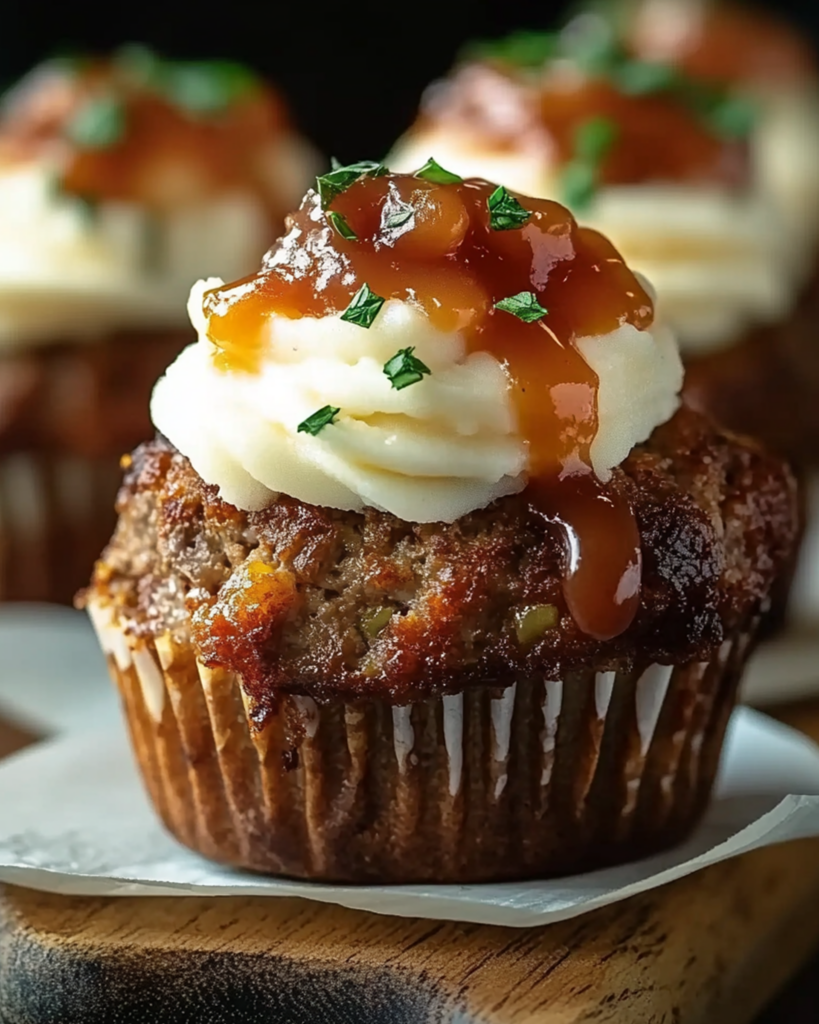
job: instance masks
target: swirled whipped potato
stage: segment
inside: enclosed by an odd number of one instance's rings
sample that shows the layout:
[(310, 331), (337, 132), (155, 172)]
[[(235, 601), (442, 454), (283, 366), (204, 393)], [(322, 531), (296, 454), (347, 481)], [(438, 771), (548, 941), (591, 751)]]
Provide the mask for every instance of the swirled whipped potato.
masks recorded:
[(190, 316), (200, 338), (182, 353), (154, 390), (153, 422), (222, 498), (244, 510), (260, 510), (283, 494), (314, 505), (356, 511), (372, 507), (413, 523), (450, 522), (523, 488), (545, 517), (564, 524), (573, 538), (570, 576), (585, 595), (576, 602), (604, 608), (600, 636), (622, 628), (635, 611), (640, 575), (639, 537), (631, 506), (610, 483), (615, 467), (677, 409), (682, 379), (680, 358), (670, 332), (654, 324), (653, 294), (602, 234), (579, 226), (568, 210), (555, 202), (527, 198), (479, 179), (464, 179), (431, 160), (412, 175), (391, 174), (379, 164), (356, 164), (322, 176), (257, 274), (228, 285), (217, 279), (202, 281), (191, 291)]

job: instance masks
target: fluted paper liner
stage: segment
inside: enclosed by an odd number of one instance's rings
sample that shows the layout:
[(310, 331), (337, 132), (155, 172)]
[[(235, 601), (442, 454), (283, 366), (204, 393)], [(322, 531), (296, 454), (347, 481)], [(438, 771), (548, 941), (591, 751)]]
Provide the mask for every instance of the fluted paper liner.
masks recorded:
[(316, 703), (310, 697), (281, 694), (276, 712), (259, 731), (251, 723), (238, 675), (197, 661), (190, 646), (165, 635), (153, 641), (131, 637), (108, 606), (96, 604), (89, 609), (125, 705), (133, 746), (149, 793), (167, 828), (183, 843), (213, 860), (266, 873), (339, 882), (460, 882), (545, 877), (582, 871), (642, 856), (675, 843), (691, 830), (706, 807), (753, 625), (724, 643), (713, 662), (670, 666), (649, 664), (632, 671), (576, 672), (559, 681), (523, 677), (505, 688), (477, 687), (401, 707), (381, 701)]

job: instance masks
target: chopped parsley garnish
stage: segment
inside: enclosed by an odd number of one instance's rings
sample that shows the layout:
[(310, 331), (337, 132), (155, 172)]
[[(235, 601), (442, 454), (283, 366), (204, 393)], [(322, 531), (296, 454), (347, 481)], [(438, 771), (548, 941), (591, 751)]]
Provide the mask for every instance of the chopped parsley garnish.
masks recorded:
[(432, 372), (423, 362), (413, 355), (414, 346), (399, 350), (384, 366), (383, 371), (390, 381), (393, 389), (401, 390), (422, 380), (424, 375), (428, 375)]
[(679, 74), (676, 68), (668, 64), (638, 60), (630, 60), (626, 59), (621, 62), (614, 76), (616, 84), (622, 93), (632, 96), (649, 95), (655, 93), (671, 90), (677, 83)]
[(124, 76), (139, 87), (152, 90), (177, 107), (195, 115), (211, 115), (223, 113), (231, 105), (260, 89), (260, 79), (253, 71), (240, 63), (223, 60), (199, 61), (174, 61), (163, 58), (142, 44), (128, 44), (116, 52), (115, 65)]
[(336, 211), (328, 211), (326, 214), (327, 219), (336, 232), (344, 239), (353, 241), (357, 241), (358, 237), (354, 230), (352, 229), (344, 216)]
[(318, 410), (308, 417), (297, 426), (297, 433), (307, 433), (313, 436), (317, 436), (322, 429), (328, 425), (333, 423), (335, 418), (340, 413), (340, 408), (327, 405)]
[(437, 163), (433, 158), (429, 158), (422, 168), (415, 172), (414, 177), (429, 181), (438, 184), (457, 184), (463, 181), (462, 177), (446, 170)]
[(161, 57), (148, 47), (142, 44), (130, 43), (120, 47), (114, 55), (114, 64), (117, 70), (138, 86), (158, 88), (161, 84), (163, 66), (165, 62)]
[(617, 124), (609, 118), (598, 116), (589, 119), (579, 124), (575, 132), (574, 143), (574, 152), (579, 159), (589, 162), (599, 164), (606, 158), (617, 139), (619, 132)]
[(382, 228), (383, 230), (400, 228), (407, 224), (414, 216), (415, 210), (411, 204), (403, 202), (397, 198), (393, 198), (389, 205), (385, 205), (382, 215)]
[(748, 136), (753, 129), (757, 118), (757, 109), (751, 97), (736, 94), (724, 93), (712, 98), (703, 116), (712, 129), (718, 136), (730, 140), (742, 139)]
[(79, 74), (85, 70), (92, 62), (88, 55), (76, 52), (72, 49), (60, 49), (56, 51), (45, 61), (43, 66), (71, 76)]
[(492, 230), (501, 231), (514, 229), (522, 226), (531, 218), (531, 212), (527, 210), (502, 186), (498, 186), (488, 198), (487, 203), (490, 216), (490, 226)]
[(89, 100), (76, 111), (66, 125), (66, 133), (69, 139), (80, 147), (88, 149), (106, 149), (115, 145), (123, 138), (126, 128), (126, 115), (124, 105), (113, 96), (99, 96)]
[(221, 113), (259, 88), (259, 79), (255, 73), (240, 63), (220, 60), (219, 61), (181, 62), (163, 61), (161, 69), (162, 91), (172, 103), (191, 113), (207, 115)]
[(570, 60), (587, 75), (609, 75), (619, 67), (629, 57), (619, 38), (619, 32), (607, 18), (591, 17), (577, 19), (569, 24), (561, 33), (558, 51), (559, 55)]
[(625, 95), (642, 96), (663, 93), (671, 95), (686, 107), (719, 137), (730, 140), (747, 136), (754, 126), (755, 109), (752, 101), (721, 86), (694, 79), (678, 68), (662, 62), (640, 60), (631, 56), (620, 43), (612, 26), (596, 19), (585, 29), (565, 32), (561, 41), (565, 54), (588, 75), (606, 77)]
[(532, 292), (525, 291), (501, 300), (494, 304), (494, 308), (508, 313), (527, 323), (534, 323), (547, 315), (548, 311), (539, 304), (536, 295)]
[(322, 208), (326, 209), (334, 199), (345, 191), (358, 180), (365, 176), (377, 177), (388, 173), (388, 169), (382, 164), (371, 161), (363, 161), (344, 166), (335, 166), (329, 173), (317, 177), (317, 191), (321, 201)]
[(581, 211), (587, 208), (593, 200), (598, 188), (598, 175), (596, 169), (590, 163), (572, 160), (562, 169), (560, 179), (561, 197), (563, 202), (572, 210)]
[(599, 184), (602, 165), (617, 140), (619, 130), (616, 122), (604, 117), (595, 117), (581, 123), (575, 131), (573, 156), (563, 169), (561, 177), (562, 198), (569, 207), (578, 210), (585, 209), (593, 199)]
[(477, 40), (466, 45), (462, 53), (462, 59), (501, 63), (524, 68), (539, 67), (555, 54), (558, 48), (559, 38), (555, 33), (531, 30), (521, 30), (496, 40)]
[(561, 33), (519, 32), (494, 41), (480, 41), (468, 46), (461, 56), (465, 60), (494, 61), (521, 69), (540, 68), (553, 58), (567, 59), (588, 77), (608, 79), (621, 93), (630, 96), (644, 96), (661, 93), (670, 94), (687, 107), (717, 136), (730, 140), (747, 136), (754, 126), (755, 107), (747, 97), (739, 96), (720, 86), (694, 80), (681, 70), (669, 64), (632, 57), (621, 42), (618, 28), (607, 11), (595, 11), (594, 16), (576, 18)]
[(367, 329), (371, 326), (386, 300), (372, 292), (365, 282), (355, 295), (346, 310), (341, 316), (342, 320)]

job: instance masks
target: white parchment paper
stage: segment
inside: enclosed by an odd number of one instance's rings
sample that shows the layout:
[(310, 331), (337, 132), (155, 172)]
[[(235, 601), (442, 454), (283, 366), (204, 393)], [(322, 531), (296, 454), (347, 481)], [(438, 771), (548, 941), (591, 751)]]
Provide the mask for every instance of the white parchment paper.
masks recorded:
[(119, 716), (118, 699), (109, 678), (105, 661), (89, 619), (86, 613), (62, 606), (34, 603), (0, 603), (0, 716), (37, 735), (50, 735), (99, 728)]
[(97, 895), (224, 895), (297, 896), (380, 913), (513, 926), (532, 926), (570, 918), (679, 878), (715, 862), (764, 845), (819, 834), (819, 749), (802, 735), (747, 709), (740, 709), (732, 719), (715, 800), (703, 824), (689, 841), (673, 850), (640, 862), (550, 882), (507, 883), (490, 885), (334, 886), (284, 881), (231, 871), (211, 864), (180, 847), (163, 830), (146, 799), (132, 763), (124, 732), (117, 722), (103, 732), (75, 734), (31, 748), (0, 765), (0, 881), (58, 893)]

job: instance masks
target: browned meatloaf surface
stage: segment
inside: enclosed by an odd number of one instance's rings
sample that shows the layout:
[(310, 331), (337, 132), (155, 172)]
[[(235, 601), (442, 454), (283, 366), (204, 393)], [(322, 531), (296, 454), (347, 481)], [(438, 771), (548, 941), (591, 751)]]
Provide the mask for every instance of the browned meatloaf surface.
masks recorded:
[[(141, 446), (132, 457), (118, 503), (120, 522), (85, 598), (114, 601), (137, 634), (156, 635), (169, 631), (188, 636), (205, 663), (240, 670), (249, 693), (264, 705), (277, 689), (323, 697), (385, 697), (396, 701), (479, 684), (495, 684), (531, 673), (555, 679), (576, 667), (602, 669), (637, 661), (682, 662), (709, 658), (728, 633), (766, 608), (771, 587), (791, 552), (796, 530), (795, 488), (788, 468), (753, 444), (719, 431), (699, 415), (683, 409), (616, 471), (610, 486), (627, 493), (635, 511), (642, 539), (643, 577), (640, 608), (629, 630), (605, 643), (581, 634), (567, 610), (561, 588), (561, 539), (528, 507), (525, 494), (504, 498), (451, 524), (413, 524), (371, 509), (362, 514), (317, 507), (283, 496), (261, 512), (245, 513), (220, 499), (215, 488), (204, 483), (184, 457), (162, 439)], [(527, 607), (548, 605), (557, 609), (556, 623), (524, 643), (515, 626)]]

